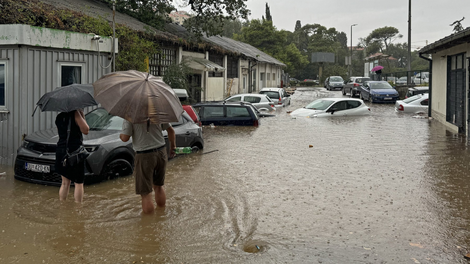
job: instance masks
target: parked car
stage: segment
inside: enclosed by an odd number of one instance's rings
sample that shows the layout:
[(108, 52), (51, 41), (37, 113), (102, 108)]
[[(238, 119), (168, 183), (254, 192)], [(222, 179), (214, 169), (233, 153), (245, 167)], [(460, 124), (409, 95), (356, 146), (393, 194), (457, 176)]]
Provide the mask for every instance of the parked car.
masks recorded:
[(416, 87), (408, 88), (407, 92), (405, 96), (405, 98), (408, 98), (413, 96), (419, 94), (429, 93), (429, 87), (420, 86)]
[(429, 72), (419, 72), (414, 76), (413, 80), (415, 84), (422, 84), (429, 83)]
[(262, 88), (259, 93), (260, 94), (265, 94), (273, 101), (276, 106), (280, 106), (285, 107), (286, 105), (290, 105), (290, 96), (286, 91), (284, 88), (273, 88), (265, 87), (267, 88)]
[(395, 108), (397, 112), (413, 113), (420, 113), (424, 112), (427, 113), (428, 109), (429, 98), (428, 93), (423, 93), (425, 94), (418, 94), (405, 99), (396, 101), (395, 106)]
[(370, 115), (370, 108), (366, 105), (363, 100), (359, 99), (351, 98), (320, 98), (322, 99), (317, 99), (302, 108), (294, 110), (290, 115), (296, 117), (319, 117), (342, 116), (353, 116)]
[(380, 103), (378, 102), (387, 103), (395, 103), (399, 98), (399, 94), (388, 82), (384, 81), (366, 81), (362, 87), (361, 85), (360, 99), (367, 100), (372, 103)]
[(368, 77), (350, 77), (350, 78), (344, 85), (342, 92), (343, 95), (350, 94), (350, 98), (351, 97), (359, 96), (360, 90), (360, 88), (364, 82), (370, 80), (370, 78)]
[(340, 76), (329, 76), (325, 81), (325, 88), (327, 88), (327, 90), (342, 89), (344, 85), (344, 81), (342, 77)]
[(201, 121), (199, 116), (195, 110), (191, 105), (182, 105), (186, 113), (190, 116), (193, 121), (194, 122), (201, 127), (202, 125)]
[(200, 117), (201, 121), (203, 125), (208, 125), (212, 124), (216, 126), (259, 126), (261, 113), (254, 106), (249, 103), (245, 102), (227, 102), (224, 101), (220, 102), (201, 102), (192, 106), (196, 111)]
[[(83, 136), (83, 144), (90, 154), (86, 161), (85, 178), (85, 184), (95, 183), (120, 176), (132, 175), (134, 158), (135, 153), (132, 147), (132, 138), (127, 142), (122, 142), (119, 138), (122, 128), (123, 118), (111, 115), (103, 108), (97, 108), (84, 116), (90, 128), (89, 134)], [(38, 131), (26, 137), (22, 145), (18, 149), (14, 168), (15, 178), (19, 180), (35, 183), (50, 185), (60, 186), (61, 182), (61, 176), (55, 172), (55, 154), (58, 137), (57, 129), (53, 128), (46, 130)], [(202, 128), (195, 124), (187, 113), (184, 113), (178, 122), (172, 123), (176, 134), (176, 143), (177, 147), (191, 147), (202, 149), (204, 145), (202, 134)], [(164, 130), (164, 135), (167, 141), (167, 134)], [(169, 144), (167, 144), (167, 150), (169, 153)]]
[(396, 82), (394, 83), (397, 85), (406, 85), (407, 83), (407, 76), (403, 76), (403, 77), (398, 78)]
[(251, 103), (254, 106), (260, 111), (264, 111), (269, 112), (274, 111), (276, 110), (274, 102), (265, 94), (256, 94), (249, 93), (245, 94), (239, 94), (231, 96), (225, 99), (225, 101), (230, 102), (238, 102), (242, 101)]

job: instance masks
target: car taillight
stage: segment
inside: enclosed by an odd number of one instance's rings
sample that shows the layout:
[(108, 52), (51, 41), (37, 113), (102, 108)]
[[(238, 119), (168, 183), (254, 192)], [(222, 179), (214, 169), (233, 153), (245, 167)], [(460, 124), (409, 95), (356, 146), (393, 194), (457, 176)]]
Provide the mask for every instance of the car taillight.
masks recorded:
[(370, 108), (367, 109), (370, 111)]
[(281, 105), (282, 104), (281, 99), (281, 97), (279, 97), (279, 99), (278, 104)]
[(258, 120), (254, 120), (253, 125), (253, 126), (258, 127), (259, 125), (259, 121)]
[(270, 103), (269, 105), (274, 108), (274, 106), (275, 108), (274, 103)]
[(354, 87), (359, 87), (360, 85), (356, 83), (354, 83)]
[(202, 123), (203, 122), (199, 121), (197, 122), (198, 126), (202, 127)]
[(400, 104), (398, 108), (399, 111), (404, 111), (404, 109), (403, 105)]

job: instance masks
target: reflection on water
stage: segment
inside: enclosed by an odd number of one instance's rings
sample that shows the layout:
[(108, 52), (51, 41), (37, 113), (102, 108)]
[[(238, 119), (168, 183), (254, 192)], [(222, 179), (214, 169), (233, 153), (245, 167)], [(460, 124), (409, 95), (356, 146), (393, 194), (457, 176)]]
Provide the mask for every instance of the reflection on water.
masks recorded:
[(0, 194), (0, 263), (279, 263), (462, 263), (470, 242), (467, 232), (470, 218), (469, 185), (467, 179), (470, 157), (464, 137), (446, 132), (445, 128), (436, 122), (395, 113), (392, 105), (371, 105), (372, 116), (333, 118), (291, 118), (286, 112), (304, 106), (317, 97), (341, 96), (340, 92), (320, 90), (298, 90), (292, 97), (292, 105), (278, 110), (276, 116), (262, 119), (260, 127), (204, 127), (205, 149), (198, 153), (177, 157), (170, 162), (166, 178), (167, 207), (150, 216), (140, 215), (140, 197), (135, 195), (132, 176), (85, 187), (85, 202), (79, 206), (71, 200), (62, 203), (58, 201), (58, 188), (14, 181), (12, 167), (0, 167)]

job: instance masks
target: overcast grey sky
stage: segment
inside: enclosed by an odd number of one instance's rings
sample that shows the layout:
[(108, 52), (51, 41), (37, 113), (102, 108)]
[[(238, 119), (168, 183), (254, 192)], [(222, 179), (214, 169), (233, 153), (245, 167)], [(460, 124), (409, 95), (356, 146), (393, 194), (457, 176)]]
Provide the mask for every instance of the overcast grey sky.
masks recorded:
[[(358, 24), (352, 28), (353, 45), (358, 44), (358, 38), (365, 38), (376, 28), (391, 26), (398, 29), (403, 38), (394, 41), (400, 43), (408, 41), (408, 0), (381, 1), (375, 0), (323, 0), (319, 1), (311, 0), (247, 0), (247, 5), (251, 12), (249, 19), (261, 19), (265, 14), (265, 6), (268, 2), (274, 26), (279, 30), (283, 29), (293, 32), (297, 20), (301, 20), (301, 25), (317, 23), (328, 28), (334, 27), (338, 31), (344, 31), (348, 37), (348, 45), (350, 45), (351, 25)], [(470, 0), (412, 0), (411, 36), (412, 48), (417, 49), (429, 44), (453, 33), (451, 25), (454, 21), (467, 17), (461, 23), (464, 28), (470, 27)]]

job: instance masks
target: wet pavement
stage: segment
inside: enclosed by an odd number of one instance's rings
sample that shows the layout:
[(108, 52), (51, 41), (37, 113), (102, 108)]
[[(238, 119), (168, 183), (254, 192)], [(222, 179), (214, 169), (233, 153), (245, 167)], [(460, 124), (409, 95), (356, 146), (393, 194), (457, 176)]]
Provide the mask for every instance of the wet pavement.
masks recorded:
[(286, 112), (303, 106), (317, 97), (342, 97), (340, 91), (328, 92), (323, 89), (298, 89), (292, 96), (292, 105), (277, 111), (276, 117), (262, 118), (260, 127), (204, 127), (205, 147), (204, 152), (178, 157), (171, 161), (166, 175), (167, 207), (150, 216), (140, 216), (140, 197), (134, 194), (133, 178), (125, 177), (85, 187), (85, 202), (81, 205), (74, 204), (72, 194), (66, 203), (58, 202), (58, 188), (32, 184), (14, 180), (12, 167), (0, 166), (0, 263), (468, 263), (464, 256), (470, 249), (470, 208), (468, 175), (470, 160), (466, 138), (449, 132), (436, 121), (395, 113), (393, 105), (371, 105), (371, 116), (326, 118), (292, 118)]

